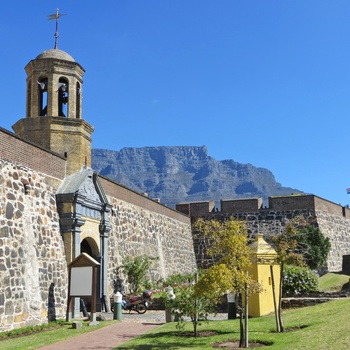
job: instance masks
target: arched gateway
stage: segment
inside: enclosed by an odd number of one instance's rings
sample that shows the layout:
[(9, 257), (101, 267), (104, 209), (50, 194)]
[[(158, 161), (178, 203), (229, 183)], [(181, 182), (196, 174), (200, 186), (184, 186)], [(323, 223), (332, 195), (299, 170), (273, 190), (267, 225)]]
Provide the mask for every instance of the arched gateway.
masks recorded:
[[(98, 298), (97, 311), (101, 309), (101, 300), (105, 300), (108, 292), (107, 278), (108, 260), (108, 234), (111, 229), (108, 214), (111, 208), (97, 176), (91, 168), (84, 167), (81, 171), (65, 178), (56, 195), (61, 231), (64, 241), (67, 263), (68, 264), (83, 252), (89, 254), (96, 260), (100, 262), (99, 276), (99, 280), (97, 284)], [(74, 312), (79, 313), (79, 305), (75, 305)]]

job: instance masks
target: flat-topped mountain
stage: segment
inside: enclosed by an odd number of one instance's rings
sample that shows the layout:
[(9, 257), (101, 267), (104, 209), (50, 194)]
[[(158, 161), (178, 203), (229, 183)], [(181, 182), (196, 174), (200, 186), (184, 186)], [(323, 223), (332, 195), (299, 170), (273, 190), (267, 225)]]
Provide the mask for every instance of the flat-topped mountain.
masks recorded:
[(92, 149), (92, 168), (100, 174), (136, 191), (147, 193), (150, 198), (159, 198), (162, 203), (172, 207), (177, 203), (188, 201), (229, 199), (255, 197), (262, 197), (266, 202), (267, 196), (280, 195), (287, 195), (293, 193), (301, 193), (301, 191), (287, 187), (283, 187), (280, 183), (276, 182), (274, 175), (268, 169), (255, 167), (250, 164), (243, 164), (230, 160), (219, 161), (208, 155), (207, 147), (173, 146), (162, 146), (160, 147), (124, 148), (119, 151), (96, 149)]

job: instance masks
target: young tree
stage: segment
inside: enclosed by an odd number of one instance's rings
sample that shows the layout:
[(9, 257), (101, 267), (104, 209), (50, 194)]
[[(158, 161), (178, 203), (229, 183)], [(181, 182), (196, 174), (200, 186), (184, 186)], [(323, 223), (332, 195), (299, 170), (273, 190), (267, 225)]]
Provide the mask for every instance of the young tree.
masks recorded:
[(297, 228), (299, 224), (298, 218), (296, 218), (287, 224), (283, 233), (272, 238), (275, 244), (278, 255), (278, 261), (280, 265), (280, 275), (279, 294), (279, 298), (276, 312), (277, 328), (277, 332), (284, 332), (285, 328), (284, 327), (282, 316), (282, 298), (283, 286), (284, 268), (286, 264), (300, 266), (304, 266), (303, 257), (297, 250), (298, 243), (297, 236)]
[(135, 294), (138, 293), (147, 281), (147, 273), (151, 265), (156, 258), (145, 255), (139, 255), (141, 256), (131, 257), (129, 256), (124, 258), (122, 261), (123, 265), (118, 268), (121, 268), (126, 276), (128, 281), (131, 294)]
[[(211, 299), (205, 296), (198, 296), (195, 292), (195, 286), (198, 279), (197, 274), (187, 274), (182, 276), (178, 275), (170, 277), (167, 281), (168, 288), (166, 288), (167, 291), (163, 297), (166, 307), (175, 317), (177, 321), (177, 329), (183, 329), (186, 317), (190, 318), (193, 326), (193, 332), (194, 336), (198, 336), (198, 327), (201, 321), (207, 321), (209, 313), (214, 312), (215, 305)], [(168, 296), (168, 291), (169, 286), (172, 290), (171, 297)], [(168, 282), (172, 281), (177, 281), (173, 284)]]
[[(257, 283), (250, 278), (246, 271), (250, 264), (247, 229), (245, 222), (236, 220), (233, 218), (229, 218), (223, 222), (215, 219), (207, 220), (199, 218), (194, 224), (194, 228), (198, 230), (211, 239), (211, 245), (207, 251), (208, 255), (215, 258), (216, 263), (205, 271), (195, 286), (195, 293), (199, 296), (206, 296), (218, 301), (220, 297), (228, 292), (233, 292), (240, 295), (244, 290), (246, 296), (249, 292), (259, 292), (259, 287)], [(240, 347), (248, 347), (248, 318), (245, 316), (245, 325), (243, 325), (241, 312), (241, 321), (240, 325), (241, 329)], [(247, 301), (245, 306), (247, 310)]]
[(278, 320), (277, 329), (278, 332), (284, 332), (284, 327), (282, 317), (282, 306), (283, 284), (285, 272), (285, 265), (292, 265), (302, 267), (308, 266), (311, 268), (318, 268), (325, 265), (330, 248), (330, 244), (329, 239), (324, 237), (320, 230), (306, 223), (304, 219), (300, 217), (296, 217), (287, 224), (284, 231), (281, 235), (277, 236), (272, 239), (276, 245), (276, 249), (278, 254), (278, 260), (280, 264), (281, 272), (279, 290), (279, 300), (278, 307), (276, 311)]

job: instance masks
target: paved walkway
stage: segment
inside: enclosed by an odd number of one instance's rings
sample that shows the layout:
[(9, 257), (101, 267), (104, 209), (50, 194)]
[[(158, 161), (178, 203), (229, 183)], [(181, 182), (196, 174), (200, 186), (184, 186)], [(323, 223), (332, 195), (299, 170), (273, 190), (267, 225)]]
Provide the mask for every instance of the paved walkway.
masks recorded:
[[(158, 311), (148, 310), (145, 314), (141, 315), (133, 312), (123, 312), (122, 317), (122, 321), (112, 325), (104, 327), (100, 329), (64, 340), (47, 346), (41, 347), (40, 350), (110, 350), (130, 340), (135, 337), (145, 333), (165, 323), (165, 311)], [(223, 314), (212, 315), (209, 319), (216, 320), (220, 320), (227, 319), (227, 314), (223, 313)], [(113, 315), (111, 314), (103, 314), (101, 315), (107, 319), (113, 319)]]
[(147, 311), (145, 315), (133, 314), (122, 314), (122, 321), (112, 325), (104, 327), (98, 330), (87, 333), (62, 341), (49, 345), (40, 348), (40, 350), (97, 350), (110, 350), (119, 345), (128, 341), (137, 336), (145, 333), (154, 328), (159, 326), (165, 322), (165, 315), (164, 311)]

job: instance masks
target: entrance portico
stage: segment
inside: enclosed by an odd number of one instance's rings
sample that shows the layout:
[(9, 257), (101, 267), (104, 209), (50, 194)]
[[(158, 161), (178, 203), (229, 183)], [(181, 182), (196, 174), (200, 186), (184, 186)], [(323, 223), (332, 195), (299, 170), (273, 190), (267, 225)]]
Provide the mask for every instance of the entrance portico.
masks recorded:
[[(60, 186), (56, 195), (61, 231), (64, 241), (67, 263), (67, 265), (83, 252), (88, 254), (100, 263), (99, 273), (99, 279), (97, 285), (98, 294), (97, 303), (99, 312), (101, 308), (101, 300), (107, 300), (107, 277), (108, 255), (107, 257), (108, 234), (111, 229), (109, 218), (110, 207), (105, 194), (99, 182), (98, 177), (91, 168), (83, 167), (81, 171), (66, 178)], [(80, 312), (80, 303), (76, 300), (72, 317), (77, 317)]]

